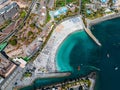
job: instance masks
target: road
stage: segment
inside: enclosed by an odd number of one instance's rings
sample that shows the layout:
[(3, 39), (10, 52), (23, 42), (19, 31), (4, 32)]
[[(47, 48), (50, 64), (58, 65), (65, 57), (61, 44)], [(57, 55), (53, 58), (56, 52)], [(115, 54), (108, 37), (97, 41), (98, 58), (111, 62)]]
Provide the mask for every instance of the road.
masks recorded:
[(54, 6), (55, 0), (50, 0), (47, 6), (48, 6), (48, 8), (52, 9)]
[(14, 30), (7, 36), (0, 42), (1, 43), (5, 41), (8, 41), (10, 38), (11, 37), (17, 33), (24, 25), (26, 21), (29, 16), (32, 9), (35, 4), (35, 2), (38, 0), (32, 0), (32, 2), (30, 6), (27, 14), (23, 21), (17, 28), (17, 29)]
[[(4, 82), (2, 86), (4, 87), (0, 89), (3, 90), (12, 90), (15, 85), (15, 82), (18, 81), (19, 83), (21, 76), (22, 78), (23, 73), (25, 72), (28, 67), (26, 67), (23, 69), (22, 70), (19, 66), (17, 69), (16, 67), (16, 70), (12, 73), (10, 77), (6, 78), (7, 81)], [(22, 22), (17, 28), (18, 29), (13, 30), (8, 36), (4, 38), (5, 39), (1, 41), (1, 43), (5, 41), (8, 41), (10, 38), (11, 37), (17, 33), (22, 27), (25, 23), (30, 14), (32, 9), (35, 4), (35, 2), (38, 0), (32, 0), (32, 2), (28, 11), (28, 12), (26, 16)], [(8, 80), (12, 82), (10, 82), (8, 84)], [(12, 77), (12, 81), (10, 80)], [(14, 76), (14, 77), (13, 78), (13, 76)]]

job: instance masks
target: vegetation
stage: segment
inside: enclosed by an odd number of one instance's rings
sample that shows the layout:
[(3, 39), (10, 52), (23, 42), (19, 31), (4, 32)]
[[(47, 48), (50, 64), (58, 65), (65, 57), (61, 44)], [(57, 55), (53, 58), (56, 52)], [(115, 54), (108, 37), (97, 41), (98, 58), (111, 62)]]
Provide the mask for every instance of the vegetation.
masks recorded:
[(42, 50), (48, 41), (51, 35), (52, 35), (53, 29), (52, 29), (46, 38), (45, 42), (43, 43), (41, 48)]
[(100, 17), (102, 17), (104, 14), (104, 8), (99, 9), (96, 11), (91, 10), (91, 13), (89, 15), (87, 12), (86, 4), (92, 3), (89, 1), (91, 0), (82, 0), (81, 12), (82, 16), (84, 16), (86, 18), (90, 19), (94, 19)]
[(77, 4), (79, 4), (79, 0), (65, 0), (66, 2), (66, 4), (72, 3)]
[(0, 31), (1, 31), (9, 25), (12, 21), (13, 20), (8, 20), (6, 21), (5, 21), (3, 25), (0, 26)]
[(79, 0), (56, 0), (56, 7), (61, 7), (71, 3), (77, 4), (78, 5), (79, 4)]
[(31, 77), (32, 75), (32, 73), (30, 72), (25, 72), (23, 76), (26, 77)]
[(90, 3), (90, 0), (82, 0), (81, 3), (82, 3), (81, 8), (81, 14), (84, 15), (86, 14), (86, 4)]
[(11, 40), (8, 42), (13, 46), (17, 45), (17, 40), (15, 39)]
[(56, 0), (56, 7), (60, 7), (65, 6), (65, 0)]
[(63, 14), (56, 18), (53, 18), (57, 21), (55, 22), (58, 22), (68, 17), (74, 16), (74, 15), (78, 14), (79, 9), (77, 8), (76, 7), (74, 13), (70, 11), (68, 11), (65, 15)]
[(84, 17), (82, 17), (83, 22), (85, 26), (86, 27), (87, 27), (87, 23)]
[(48, 11), (47, 10), (47, 14), (46, 23), (50, 21), (51, 18)]
[(27, 62), (32, 59), (30, 57), (26, 57), (22, 59), (25, 60)]
[(104, 9), (100, 8), (102, 9), (97, 10), (97, 11), (90, 14), (86, 14), (86, 17), (90, 19), (94, 19), (100, 17), (102, 17), (104, 15), (103, 11), (104, 13)]
[(20, 12), (20, 16), (21, 18), (25, 18), (26, 14), (27, 14), (25, 10), (24, 10)]
[[(88, 79), (83, 79), (79, 80), (67, 83), (66, 81), (62, 86), (62, 90), (67, 90), (67, 89), (72, 87), (73, 86), (80, 85), (82, 83), (86, 84), (88, 87), (89, 88), (91, 84), (91, 81)], [(72, 90), (71, 88), (70, 90)]]
[(35, 23), (31, 23), (30, 26), (31, 28), (35, 28)]
[(117, 13), (120, 12), (118, 10), (114, 10), (116, 14)]
[(113, 0), (109, 0), (108, 3), (108, 4), (111, 8), (113, 5)]
[(12, 46), (16, 46), (17, 44), (17, 36), (13, 36), (9, 41), (9, 42)]
[(38, 10), (40, 6), (40, 4), (38, 3), (36, 3), (36, 10)]
[(32, 31), (31, 31), (28, 32), (28, 37), (34, 34), (33, 33)]

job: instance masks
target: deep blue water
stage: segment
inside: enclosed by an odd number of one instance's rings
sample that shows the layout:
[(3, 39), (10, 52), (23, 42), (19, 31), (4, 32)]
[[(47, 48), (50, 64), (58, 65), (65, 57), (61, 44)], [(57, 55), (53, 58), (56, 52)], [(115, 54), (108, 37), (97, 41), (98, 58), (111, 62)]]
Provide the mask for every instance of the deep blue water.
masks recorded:
[[(92, 26), (91, 29), (94, 35), (99, 39), (102, 44), (102, 46), (100, 50), (100, 55), (101, 59), (100, 60), (96, 66), (102, 70), (99, 73), (99, 79), (98, 81), (99, 85), (98, 90), (120, 90), (120, 86), (118, 85), (120, 85), (119, 80), (120, 82), (120, 18), (116, 18), (116, 19), (105, 21), (96, 25)], [(118, 67), (118, 70), (115, 70), (116, 67)], [(109, 53), (109, 59), (107, 55), (107, 54)]]
[[(57, 53), (56, 58), (56, 63), (58, 70), (62, 72), (67, 71), (71, 71), (73, 75), (67, 78), (65, 77), (60, 79), (42, 79), (36, 80), (33, 86), (28, 88), (22, 89), (23, 90), (35, 90), (31, 88), (33, 88), (41, 86), (48, 84), (51, 84), (57, 82), (61, 82), (67, 80), (68, 80), (68, 78), (74, 78), (80, 76), (87, 75), (89, 72), (96, 71), (98, 75), (97, 85), (96, 90), (120, 90), (119, 82), (120, 80), (120, 18), (115, 19), (102, 22), (92, 26), (91, 29), (91, 30), (101, 43), (102, 45), (102, 47), (100, 47), (94, 43), (88, 35), (83, 31), (75, 32), (68, 36), (60, 46)], [(80, 71), (78, 71), (78, 66), (80, 66)], [(118, 67), (118, 70), (115, 70), (116, 67)]]

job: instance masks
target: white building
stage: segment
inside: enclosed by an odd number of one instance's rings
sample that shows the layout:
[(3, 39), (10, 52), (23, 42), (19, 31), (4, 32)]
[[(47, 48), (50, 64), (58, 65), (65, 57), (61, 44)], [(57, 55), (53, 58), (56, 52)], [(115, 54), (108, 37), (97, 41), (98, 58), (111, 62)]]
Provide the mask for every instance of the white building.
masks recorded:
[(17, 58), (13, 59), (13, 61), (18, 62), (20, 63), (20, 67), (23, 68), (26, 66), (27, 62), (21, 58)]

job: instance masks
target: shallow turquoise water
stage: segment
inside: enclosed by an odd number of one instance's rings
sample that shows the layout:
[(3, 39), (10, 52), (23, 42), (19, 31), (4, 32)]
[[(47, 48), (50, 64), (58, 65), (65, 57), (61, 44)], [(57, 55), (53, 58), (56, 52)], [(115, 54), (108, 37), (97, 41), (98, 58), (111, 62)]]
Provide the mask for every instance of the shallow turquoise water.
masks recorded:
[[(58, 51), (56, 55), (56, 62), (58, 70), (63, 72), (64, 71), (68, 71), (75, 72), (83, 73), (84, 75), (85, 70), (83, 69), (92, 69), (93, 66), (90, 65), (90, 62), (92, 65), (91, 61), (92, 60), (88, 58), (93, 57), (94, 57), (93, 55), (94, 53), (93, 48), (94, 50), (98, 48), (99, 48), (89, 37), (83, 30), (82, 31), (78, 31), (71, 34), (64, 40), (64, 44), (63, 42), (59, 47)], [(82, 67), (79, 69), (81, 69), (80, 72), (78, 70), (78, 66)], [(89, 68), (90, 66), (91, 68)], [(95, 61), (96, 63), (96, 60)]]
[[(70, 78), (75, 78), (79, 76), (87, 75), (90, 72), (95, 71), (98, 73), (98, 77), (96, 90), (120, 90), (119, 84), (120, 78), (120, 26), (120, 18), (116, 18), (118, 19), (109, 20), (101, 23), (99, 23), (91, 27), (91, 29), (94, 35), (98, 38), (102, 45), (102, 47), (100, 47), (94, 43), (88, 35), (83, 31), (75, 32), (68, 36), (60, 46), (57, 53), (56, 58), (56, 62), (58, 70), (62, 72), (66, 71), (70, 71), (72, 72), (72, 76), (65, 78), (66, 77), (59, 79), (48, 79), (36, 80), (33, 86), (33, 88), (41, 86), (48, 84), (51, 84), (57, 82), (61, 82), (69, 79)], [(78, 66), (80, 66), (80, 71), (78, 71)], [(118, 70), (115, 70), (116, 67), (118, 67)], [(25, 90), (31, 90), (29, 89), (22, 89)]]

